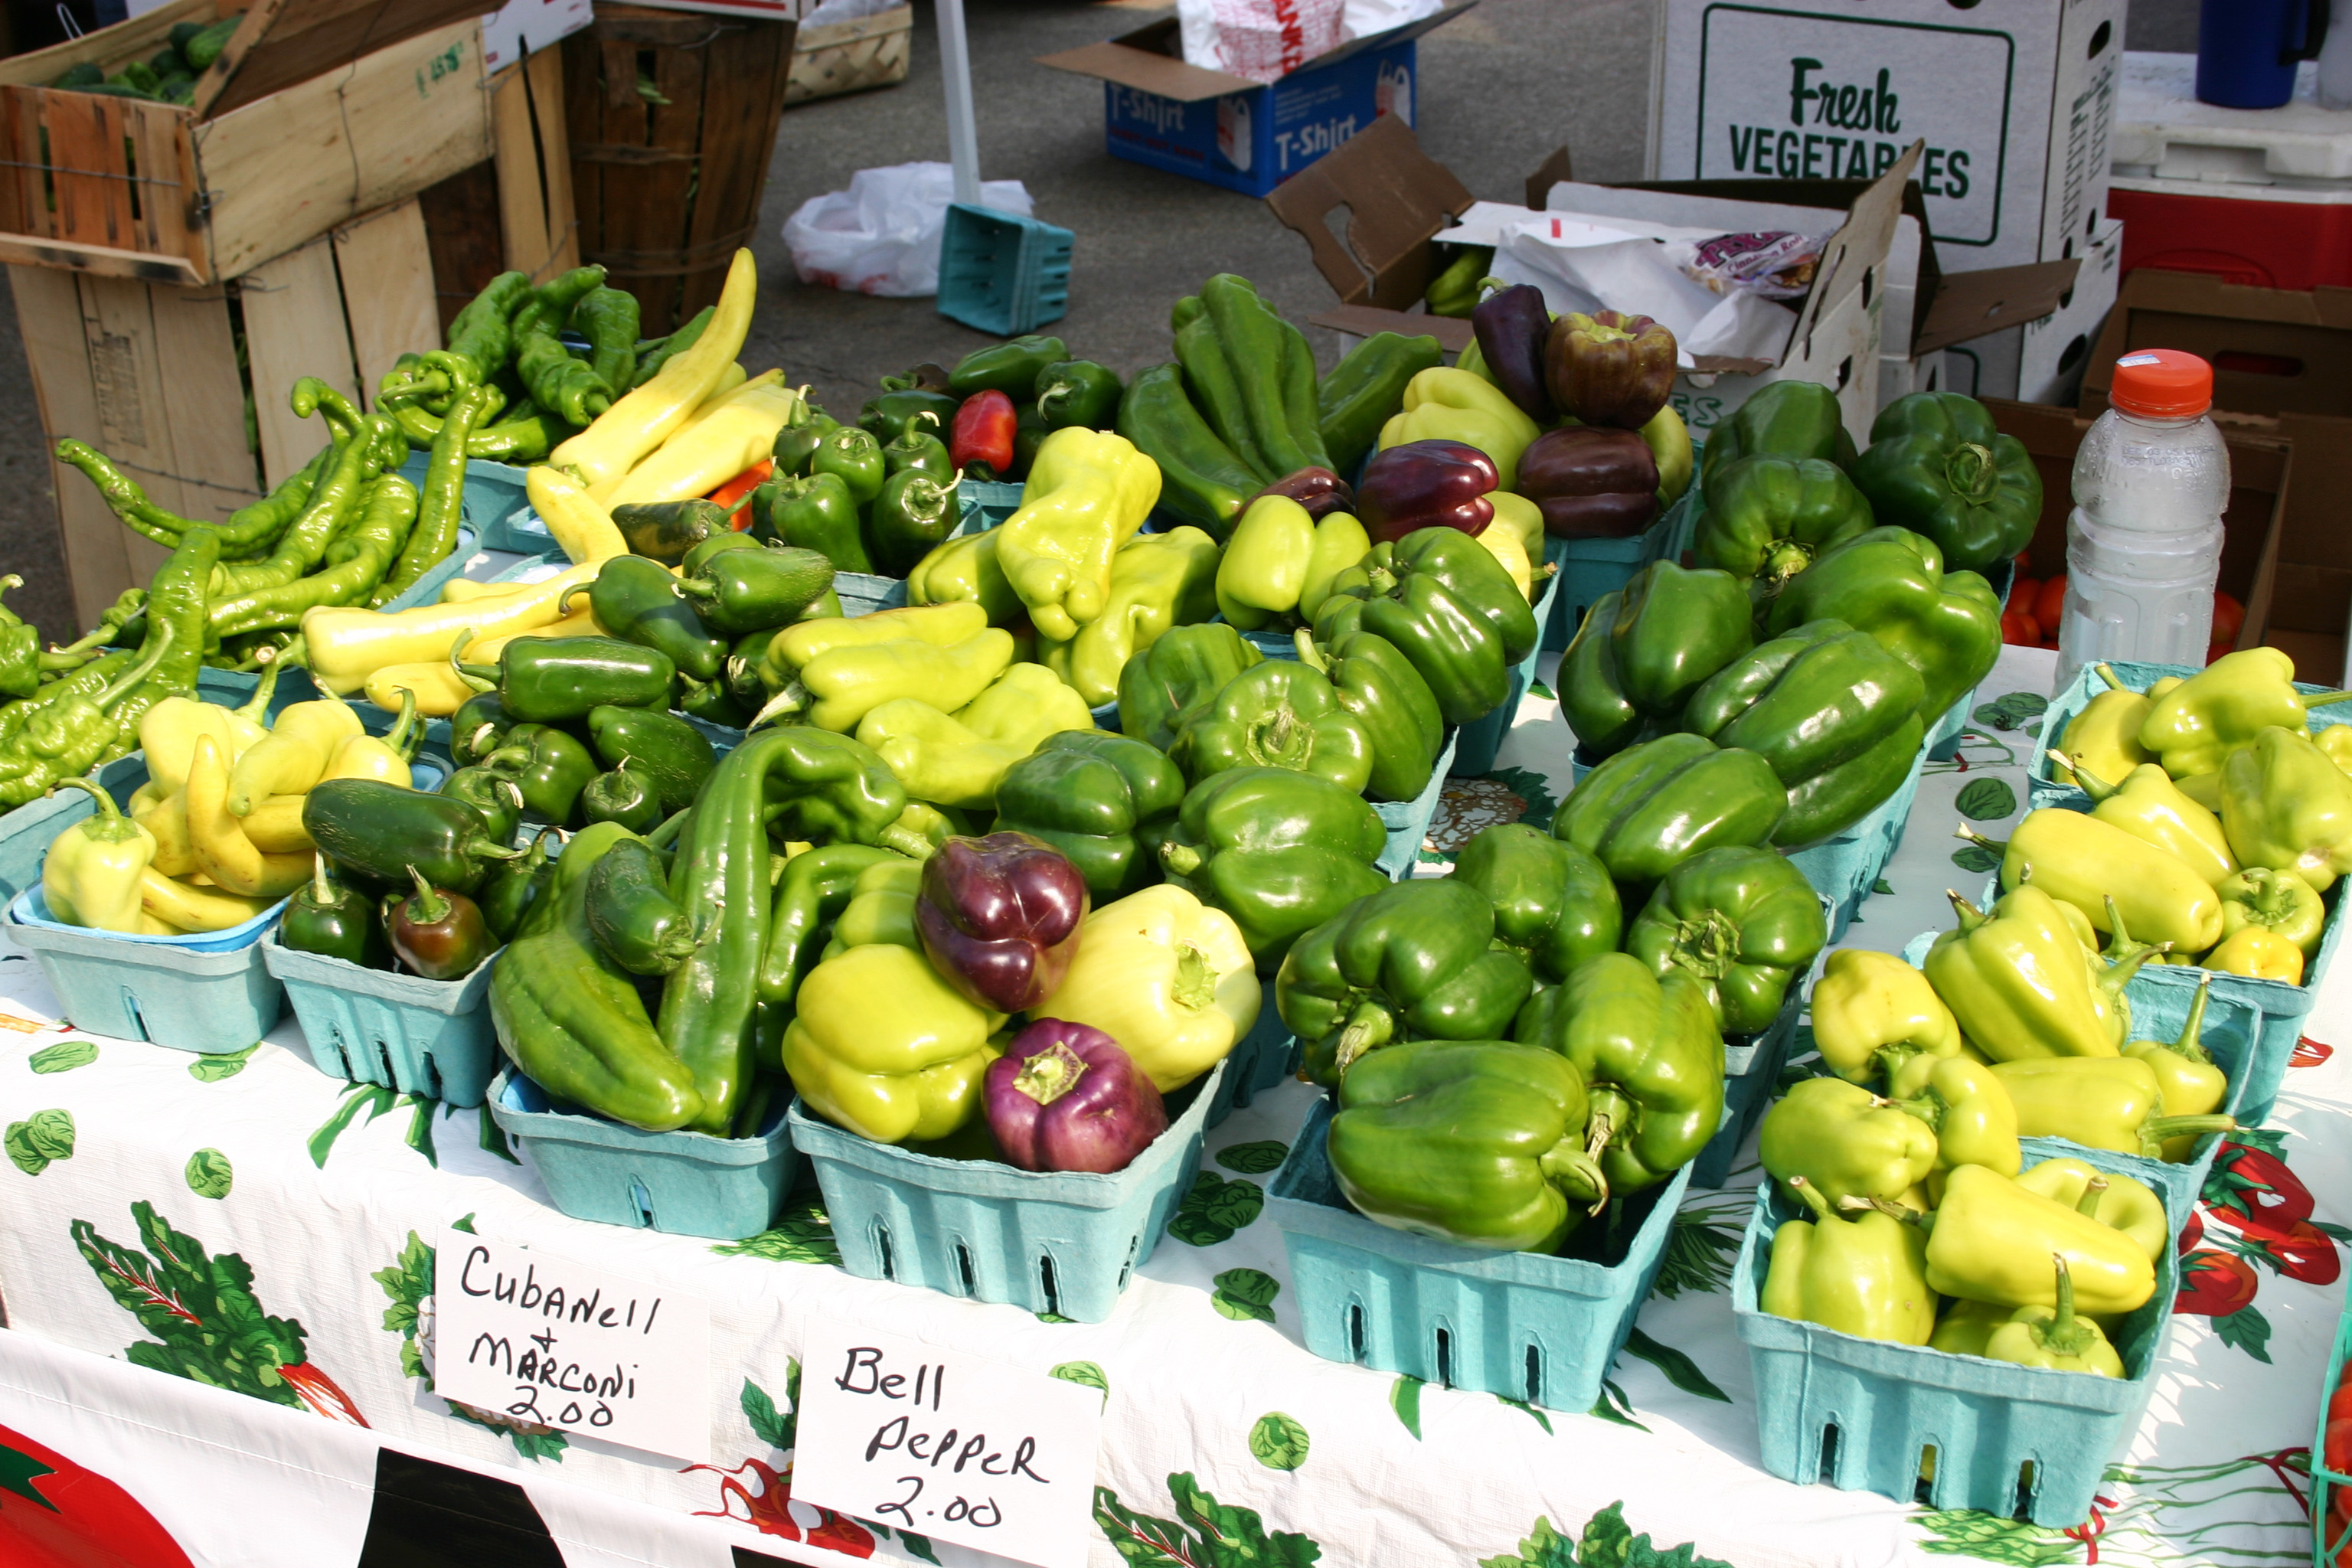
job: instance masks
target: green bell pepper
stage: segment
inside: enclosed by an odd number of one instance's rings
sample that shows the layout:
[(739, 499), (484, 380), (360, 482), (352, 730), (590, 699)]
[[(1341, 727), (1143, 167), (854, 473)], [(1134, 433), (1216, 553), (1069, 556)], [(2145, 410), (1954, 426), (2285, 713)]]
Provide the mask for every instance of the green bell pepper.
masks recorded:
[(1717, 847), (1682, 862), (1661, 882), (1625, 935), (1625, 950), (1662, 975), (1679, 969), (1703, 983), (1726, 1034), (1759, 1035), (1772, 1025), (1792, 984), (1800, 983), (1828, 940), (1827, 921), (1819, 898), (1797, 866), (1771, 849), (1743, 846)]
[(1181, 730), (1242, 672), (1262, 662), (1263, 655), (1230, 625), (1213, 623), (1174, 627), (1126, 662), (1118, 679), (1120, 729), (1164, 752), (1173, 747)]
[(997, 830), (1026, 831), (1055, 846), (1078, 868), (1097, 908), (1160, 879), (1160, 867), (1149, 843), (1170, 824), (1185, 797), (1183, 778), (1174, 763), (1156, 748), (1131, 737), (1097, 731), (1065, 731), (1049, 736), (1003, 774), (996, 792)]
[(1617, 950), (1625, 927), (1621, 895), (1602, 865), (1589, 853), (1525, 823), (1492, 826), (1481, 831), (1459, 850), (1452, 878), (1479, 889), (1494, 909), (1496, 942), (1521, 955), (1538, 982), (1556, 984), (1585, 961)]
[(1492, 903), (1480, 888), (1451, 879), (1405, 880), (1372, 893), (1298, 939), (1283, 963), (1276, 981), (1276, 1001), (1283, 1021), (1305, 1044), (1305, 1074), (1312, 1082), (1336, 1086), (1364, 1054), (1408, 1038), (1489, 1039), (1506, 1033), (1532, 989), (1531, 973), (1517, 954), (1494, 944), (1495, 921)]
[(1730, 418), (1707, 432), (1700, 468), (1702, 489), (1711, 489), (1719, 470), (1733, 459), (1758, 455), (1827, 460), (1851, 472), (1858, 453), (1845, 427), (1835, 394), (1826, 386), (1809, 382), (1781, 381), (1768, 384), (1738, 407)]
[(1773, 836), (1775, 845), (1797, 847), (1833, 837), (1867, 815), (1899, 789), (1921, 747), (1923, 685), (1916, 672), (1871, 637), (1835, 620), (1801, 624), (1718, 671), (1694, 692), (1683, 716), (1683, 728), (1725, 745), (1752, 751), (1764, 757), (1789, 793), (1790, 809)]
[(1244, 767), (1220, 773), (1187, 792), (1175, 825), (1157, 847), (1165, 878), (1231, 916), (1240, 928), (1261, 973), (1273, 975), (1297, 938), (1334, 917), (1349, 904), (1390, 884), (1372, 863), (1386, 846), (1387, 831), (1369, 802), (1324, 778), (1284, 769)]
[(909, 434), (929, 431), (935, 438), (950, 428), (961, 398), (920, 387), (884, 392), (861, 406), (857, 424), (882, 443), (894, 446)]
[(884, 574), (902, 577), (958, 527), (960, 516), (953, 480), (943, 480), (922, 469), (908, 468), (898, 471), (886, 479), (869, 511), (868, 529), (872, 552)]
[(1430, 783), (1444, 733), (1443, 716), (1427, 684), (1392, 644), (1367, 630), (1349, 634), (1327, 649), (1318, 649), (1304, 628), (1295, 635), (1303, 663), (1327, 674), (1342, 708), (1357, 719), (1370, 738), (1373, 758), (1367, 788), (1372, 797), (1402, 803), (1418, 798)]
[(1349, 476), (1371, 450), (1384, 424), (1401, 409), (1406, 386), (1420, 373), (1444, 363), (1444, 350), (1435, 337), (1381, 331), (1360, 341), (1318, 386), (1318, 428), (1335, 471)]
[(1611, 1194), (1621, 1197), (1663, 1182), (1701, 1152), (1721, 1121), (1725, 1055), (1712, 1009), (1699, 983), (1678, 972), (1660, 980), (1636, 958), (1620, 953), (1601, 955), (1576, 968), (1565, 981), (1533, 998), (1514, 1026), (1514, 1038), (1563, 1054), (1582, 1072), (1591, 1101), (1586, 1150), (1599, 1160)]
[(1656, 884), (1685, 861), (1714, 847), (1767, 844), (1787, 809), (1788, 796), (1766, 761), (1753, 752), (1718, 747), (1702, 736), (1676, 733), (1636, 746), (1610, 758), (1579, 782), (1554, 816), (1551, 834), (1596, 856), (1618, 883), (1645, 888)]
[(845, 426), (822, 437), (810, 460), (810, 476), (834, 475), (843, 482), (854, 504), (863, 509), (878, 495), (888, 472), (880, 444), (872, 432)]
[(1059, 337), (1028, 334), (980, 349), (961, 358), (949, 373), (948, 390), (960, 401), (986, 390), (1001, 391), (1018, 405), (1034, 399), (1038, 378), (1048, 366), (1069, 361), (1066, 344)]
[(568, 589), (559, 607), (568, 614), (571, 602), (584, 592), (597, 625), (612, 636), (668, 655), (682, 674), (702, 682), (717, 679), (729, 650), (727, 642), (712, 634), (679, 593), (677, 579), (655, 561), (633, 553), (604, 561), (593, 583)]
[(1875, 528), (1832, 548), (1786, 585), (1769, 604), (1764, 625), (1774, 637), (1811, 620), (1835, 619), (1870, 635), (1919, 674), (1925, 689), (1918, 708), (1924, 721), (1931, 725), (1990, 671), (2000, 647), (2000, 603), (1985, 579), (1971, 571), (1945, 572), (1941, 552), (1930, 540), (1902, 528)]
[[(1488, 618), (1432, 573), (1404, 569), (1395, 558), (1396, 546), (1377, 545), (1361, 563), (1337, 574), (1314, 619), (1314, 640), (1329, 646), (1356, 630), (1369, 631), (1395, 646), (1428, 686), (1446, 723), (1459, 725), (1478, 719), (1504, 701), (1508, 687), (1504, 639)], [(1517, 593), (1498, 563), (1486, 557), (1510, 594)], [(1450, 530), (1425, 530), (1406, 537), (1411, 540)], [(1465, 536), (1471, 548), (1482, 555), (1487, 552)]]
[(1916, 393), (1899, 398), (1877, 413), (1869, 447), (1852, 466), (1854, 486), (1868, 500), (1879, 524), (1910, 529), (1934, 542), (1951, 568), (1981, 570), (2011, 558), (2031, 542), (2041, 514), (2043, 489), (2033, 458), (2016, 437), (1998, 433), (1985, 406), (1974, 398), (1952, 393)]
[(1602, 1177), (1585, 1150), (1590, 1110), (1584, 1084), (1575, 1067), (1551, 1051), (1503, 1042), (1429, 1041), (1385, 1050), (1347, 1074), (1326, 1147), (1340, 1192), (1358, 1211), (1383, 1226), (1493, 1251), (1551, 1252), (1606, 1195)]
[(483, 768), (512, 781), (522, 795), (525, 810), (560, 826), (572, 819), (584, 789), (600, 773), (596, 759), (582, 742), (566, 731), (548, 725), (525, 722), (508, 731), (499, 748), (484, 760)]
[(1562, 687), (1570, 692), (1570, 719), (1580, 740), (1596, 755), (1607, 756), (1634, 742), (1651, 723), (1663, 724), (1680, 715), (1697, 687), (1753, 647), (1750, 616), (1744, 588), (1731, 574), (1716, 569), (1687, 570), (1663, 559), (1637, 573), (1604, 613), (1597, 605), (1563, 657)]
[(770, 541), (816, 552), (827, 558), (837, 571), (870, 573), (875, 569), (863, 540), (858, 505), (846, 483), (836, 474), (824, 473), (778, 479), (767, 516), (765, 537)]
[(1048, 429), (1075, 426), (1105, 431), (1114, 427), (1123, 388), (1116, 373), (1095, 362), (1065, 360), (1047, 364), (1035, 375), (1034, 396), (1036, 409)]
[(1451, 592), (1457, 601), (1482, 617), (1497, 637), (1506, 667), (1517, 664), (1535, 649), (1539, 634), (1529, 603), (1494, 554), (1472, 537), (1452, 528), (1418, 529), (1392, 543), (1377, 547), (1368, 558), (1401, 576), (1410, 574), (1431, 576)]
[(460, 635), (449, 652), (450, 666), (466, 684), (479, 693), (496, 690), (507, 713), (522, 723), (558, 723), (583, 718), (593, 708), (604, 705), (667, 710), (676, 685), (677, 667), (667, 654), (610, 637), (518, 637), (505, 645), (497, 666), (463, 664), (460, 656), (474, 636), (470, 628)]
[(1363, 792), (1373, 764), (1371, 737), (1357, 717), (1342, 705), (1328, 678), (1301, 662), (1264, 660), (1237, 675), (1186, 722), (1169, 755), (1195, 785), (1218, 773), (1239, 767), (1286, 768), (1327, 779), (1354, 795)]
[(1871, 504), (1840, 467), (1822, 459), (1756, 455), (1723, 465), (1709, 477), (1694, 534), (1696, 559), (1700, 566), (1719, 568), (1740, 579), (1760, 579), (1769, 592), (1803, 570), (1823, 552), (1875, 526)]
[(609, 768), (625, 764), (655, 784), (666, 815), (689, 806), (718, 763), (712, 743), (699, 730), (669, 713), (602, 705), (589, 711), (586, 721), (596, 752)]

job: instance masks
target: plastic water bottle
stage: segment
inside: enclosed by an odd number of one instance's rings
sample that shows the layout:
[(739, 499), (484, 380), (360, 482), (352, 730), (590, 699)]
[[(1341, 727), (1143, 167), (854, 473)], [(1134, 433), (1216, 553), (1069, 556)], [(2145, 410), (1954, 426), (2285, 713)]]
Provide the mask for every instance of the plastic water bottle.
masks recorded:
[(2137, 351), (2117, 360), (2109, 408), (2084, 437), (2072, 474), (2073, 510), (2068, 522), (2068, 581), (2060, 629), (2060, 690), (2087, 665), (2116, 659), (2203, 666), (2206, 658), (2223, 531), (2221, 519), (2230, 493), (2230, 464), (2223, 437), (2208, 415), (2211, 403), (2212, 368), (2194, 354), (2170, 350)]

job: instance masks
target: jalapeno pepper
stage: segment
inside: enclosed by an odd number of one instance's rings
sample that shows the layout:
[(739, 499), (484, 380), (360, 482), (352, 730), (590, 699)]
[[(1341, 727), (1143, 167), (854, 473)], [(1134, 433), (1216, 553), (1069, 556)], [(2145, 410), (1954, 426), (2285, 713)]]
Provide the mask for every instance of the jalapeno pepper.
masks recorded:
[(518, 638), (505, 646), (498, 666), (467, 665), (459, 661), (473, 635), (468, 629), (451, 648), (450, 666), (476, 691), (498, 690), (507, 712), (523, 722), (558, 722), (581, 718), (599, 705), (667, 709), (677, 667), (667, 655), (612, 637)]
[(874, 567), (862, 536), (857, 504), (847, 484), (838, 475), (828, 473), (780, 480), (767, 517), (768, 533), (774, 540), (821, 554), (839, 571), (871, 573)]

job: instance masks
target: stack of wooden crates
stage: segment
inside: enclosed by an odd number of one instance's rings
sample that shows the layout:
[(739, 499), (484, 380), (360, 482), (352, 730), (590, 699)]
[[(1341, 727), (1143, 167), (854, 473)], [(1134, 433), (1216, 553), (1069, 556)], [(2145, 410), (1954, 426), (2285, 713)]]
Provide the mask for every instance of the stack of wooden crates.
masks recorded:
[[(0, 237), (47, 441), (77, 436), (114, 458), (163, 507), (188, 517), (224, 518), (308, 460), (322, 433), (287, 408), (293, 381), (313, 374), (363, 402), (398, 354), (438, 344), (442, 320), (418, 192), (496, 158), (504, 263), (543, 277), (576, 262), (559, 57), (551, 49), (491, 77), (486, 74), (477, 0), (171, 0), (136, 18), (0, 66)], [(82, 475), (51, 462), (78, 624), (90, 625), (124, 588), (145, 584), (163, 552), (120, 525)], [(242, 24), (186, 107), (46, 88), (70, 66), (89, 61), (110, 72), (155, 53), (177, 23), (206, 24), (241, 11)]]

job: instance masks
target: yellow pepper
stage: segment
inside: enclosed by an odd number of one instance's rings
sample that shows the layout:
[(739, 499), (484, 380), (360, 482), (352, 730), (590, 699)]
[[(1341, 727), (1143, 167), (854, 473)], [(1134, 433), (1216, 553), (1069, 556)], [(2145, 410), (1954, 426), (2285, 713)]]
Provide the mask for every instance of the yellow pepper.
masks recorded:
[(609, 509), (629, 504), (688, 500), (707, 495), (770, 455), (776, 437), (801, 402), (796, 392), (763, 377), (737, 389), (708, 413), (696, 418), (621, 479), (589, 493)]
[(2200, 966), (2212, 971), (2298, 984), (2303, 984), (2304, 956), (2294, 943), (2268, 928), (2249, 925), (2224, 939), (2204, 956)]
[(89, 779), (75, 777), (61, 781), (61, 786), (83, 789), (96, 799), (98, 813), (68, 826), (51, 841), (41, 866), (42, 895), (53, 918), (65, 923), (121, 933), (135, 933), (139, 928), (142, 879), (156, 850), (156, 841), (147, 829), (122, 815), (107, 791)]
[(1076, 956), (1044, 1010), (1055, 1017), (1091, 1026), (1111, 1035), (1164, 1094), (1192, 1081), (1213, 1068), (1255, 1025), (1265, 994), (1239, 926), (1223, 911), (1204, 906), (1192, 893), (1169, 883), (1151, 887), (1091, 911), (1082, 928)]
[(1384, 425), (1377, 444), (1380, 450), (1422, 439), (1441, 438), (1463, 441), (1486, 453), (1498, 470), (1500, 490), (1514, 490), (1519, 458), (1539, 433), (1537, 425), (1495, 385), (1472, 373), (1439, 365), (1417, 374), (1407, 385), (1401, 411)]
[(1206, 621), (1215, 611), (1214, 584), (1221, 552), (1213, 538), (1200, 529), (1183, 525), (1164, 533), (1139, 534), (1121, 547), (1113, 560), (1110, 594), (1103, 614), (1082, 626), (1075, 639), (1045, 643), (1041, 655), (1044, 664), (1075, 690), (1089, 708), (1115, 700), (1119, 677), (1129, 658), (1150, 647), (1172, 626)]
[(782, 1037), (782, 1063), (808, 1107), (831, 1121), (879, 1143), (943, 1139), (982, 1114), (983, 1075), (1003, 1047), (991, 1038), (1003, 1017), (977, 1007), (947, 984), (919, 952), (889, 942), (856, 946), (815, 966), (797, 989), (795, 1016)]
[(276, 898), (241, 896), (216, 887), (200, 887), (162, 876), (151, 868), (141, 879), (142, 910), (179, 931), (199, 932), (226, 930), (241, 924), (269, 909)]
[[(568, 588), (594, 582), (602, 560), (589, 560), (547, 578), (521, 592), (492, 598), (418, 606), (394, 613), (352, 608), (314, 607), (304, 614), (301, 628), (314, 679), (330, 692), (341, 697), (362, 689), (372, 673), (389, 666), (444, 663), (459, 635), (471, 630), (477, 653), (489, 641), (546, 627), (562, 617), (558, 605)], [(425, 709), (425, 692), (418, 689), (420, 709)]]
[(185, 791), (161, 797), (133, 812), (133, 819), (149, 833), (155, 846), (150, 863), (152, 869), (164, 877), (189, 877), (199, 869), (188, 825)]
[(1475, 537), (1504, 567), (1522, 596), (1533, 603), (1536, 596), (1534, 569), (1514, 529), (1491, 524)]
[(2314, 743), (2342, 770), (2352, 774), (2352, 723), (2329, 723), (2313, 732)]
[(1013, 751), (1015, 756), (1025, 756), (1049, 735), (1073, 730), (1089, 731), (1094, 728), (1091, 711), (1085, 700), (1044, 665), (1023, 663), (1012, 665), (978, 696), (952, 714), (956, 721), (982, 738)]
[(2053, 807), (2032, 811), (2021, 821), (2004, 849), (2000, 885), (2011, 891), (2030, 877), (2036, 888), (2082, 910), (2095, 930), (2111, 930), (2106, 911), (2111, 896), (2132, 932), (2141, 941), (2195, 952), (2210, 947), (2221, 935), (2221, 905), (2212, 885), (2177, 856), (2095, 816)]
[(929, 704), (910, 697), (881, 702), (862, 717), (856, 732), (858, 742), (880, 756), (911, 797), (951, 807), (992, 808), (1003, 774), (1025, 752), (987, 739)]
[(761, 668), (763, 681), (773, 668), (775, 695), (754, 721), (756, 725), (784, 714), (805, 712), (810, 723), (850, 734), (871, 710), (897, 698), (914, 698), (947, 711), (974, 700), (1012, 661), (1015, 646), (1010, 633), (982, 625), (959, 640), (943, 641), (954, 632), (985, 621), (978, 605), (955, 604), (887, 612), (854, 618), (833, 617), (793, 625), (772, 638)]
[[(256, 848), (268, 855), (313, 855), (316, 846), (300, 819), (306, 796), (299, 795), (269, 795), (240, 820), (244, 833)], [(411, 776), (404, 763), (399, 775), (393, 782), (410, 788)], [(181, 818), (184, 831), (184, 813)]]
[(1296, 610), (1301, 621), (1310, 624), (1328, 595), (1332, 582), (1339, 573), (1360, 563), (1371, 547), (1368, 533), (1357, 518), (1344, 511), (1328, 513), (1316, 523), (1314, 545)]
[(1494, 508), (1495, 519), (1490, 527), (1499, 524), (1507, 525), (1517, 535), (1530, 563), (1540, 561), (1544, 554), (1547, 535), (1540, 509), (1535, 502), (1515, 492), (1496, 490), (1486, 497)]
[(529, 469), (525, 489), (533, 508), (568, 559), (575, 563), (599, 563), (628, 552), (626, 543), (607, 510), (576, 479), (554, 468), (541, 466)]
[[(2072, 718), (2061, 740), (2063, 752), (2105, 780), (2118, 780), (2156, 759), (2139, 743), (2138, 733), (2153, 704), (2149, 697), (2125, 687), (2110, 667), (2103, 663), (2092, 668), (2107, 687)], [(2054, 748), (2052, 753), (2053, 778), (2062, 783), (2078, 783), (2066, 759)]]
[(201, 737), (197, 742), (184, 797), (190, 835), (200, 870), (224, 891), (271, 900), (285, 896), (310, 879), (314, 867), (310, 857), (302, 855), (265, 855), (252, 844), (229, 809), (230, 775), (212, 738)]
[(711, 394), (733, 364), (748, 333), (757, 297), (756, 265), (748, 248), (736, 251), (713, 316), (694, 343), (667, 360), (651, 380), (623, 396), (586, 428), (557, 447), (549, 460), (551, 467), (575, 468), (590, 486), (625, 473), (682, 426)]
[(2137, 767), (2117, 784), (2083, 760), (2053, 750), (2053, 761), (2071, 763), (2077, 783), (2096, 804), (2091, 815), (2180, 858), (2209, 883), (2218, 885), (2240, 870), (2219, 816), (2183, 794), (2161, 767), (2150, 763)]
[(1941, 1058), (1958, 1055), (1962, 1045), (1959, 1025), (1921, 972), (1895, 955), (1862, 949), (1839, 949), (1831, 954), (1811, 996), (1814, 1041), (1825, 1064), (1848, 1082), (1865, 1083), (1916, 1054)]
[(997, 560), (1041, 637), (1066, 641), (1075, 637), (1079, 626), (1098, 617), (1108, 606), (1112, 562), (1118, 549), (1138, 531), (1160, 493), (1159, 467), (1121, 436), (1071, 427), (1055, 431), (1041, 444), (1031, 468), (1021, 506), (998, 531)]

